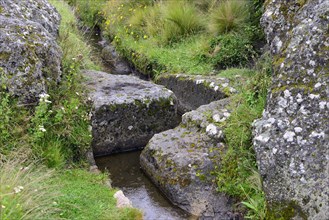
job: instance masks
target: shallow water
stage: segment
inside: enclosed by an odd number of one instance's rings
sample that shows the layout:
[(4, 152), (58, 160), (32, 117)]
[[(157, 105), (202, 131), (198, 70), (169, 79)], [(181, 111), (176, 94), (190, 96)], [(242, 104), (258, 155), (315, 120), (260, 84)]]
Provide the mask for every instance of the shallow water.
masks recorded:
[(120, 188), (123, 192), (131, 201), (134, 207), (141, 209), (144, 213), (144, 220), (162, 220), (195, 219), (184, 211), (170, 203), (170, 202), (145, 175), (140, 168), (139, 161), (140, 150), (135, 152), (131, 152), (111, 155), (109, 156), (96, 158), (96, 163), (101, 170), (108, 170), (112, 179), (112, 187)]

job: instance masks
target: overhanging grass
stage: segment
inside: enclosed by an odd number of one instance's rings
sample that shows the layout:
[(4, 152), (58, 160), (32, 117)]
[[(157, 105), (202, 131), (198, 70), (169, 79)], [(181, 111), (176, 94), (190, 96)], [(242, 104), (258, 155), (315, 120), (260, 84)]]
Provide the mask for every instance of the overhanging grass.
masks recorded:
[(116, 208), (116, 200), (113, 196), (117, 190), (108, 188), (105, 184), (109, 177), (105, 174), (95, 174), (79, 169), (74, 169), (61, 172), (57, 177), (52, 180), (52, 183), (60, 182), (61, 186), (61, 196), (57, 197), (56, 202), (58, 208), (63, 211), (58, 215), (63, 219), (78, 220), (100, 219), (131, 220), (138, 220), (143, 218), (141, 212), (136, 209), (127, 208), (121, 209)]
[[(159, 46), (155, 41), (151, 39), (147, 40), (141, 39), (137, 41), (128, 35), (124, 34), (121, 31), (118, 35), (120, 43), (117, 43), (117, 49), (122, 52), (124, 56), (131, 56), (131, 60), (138, 59), (138, 54), (146, 57), (148, 61), (141, 65), (147, 66), (150, 63), (155, 62), (161, 66), (166, 66), (164, 71), (172, 73), (181, 73), (183, 72), (193, 74), (209, 74), (213, 69), (211, 63), (204, 62), (197, 58), (201, 54), (200, 49), (204, 47), (206, 40), (206, 36), (202, 35), (193, 36), (188, 38), (184, 41), (179, 43), (176, 43), (171, 46)], [(130, 54), (125, 54), (127, 53), (121, 51), (130, 51)], [(154, 73), (155, 72), (160, 70), (153, 69)]]

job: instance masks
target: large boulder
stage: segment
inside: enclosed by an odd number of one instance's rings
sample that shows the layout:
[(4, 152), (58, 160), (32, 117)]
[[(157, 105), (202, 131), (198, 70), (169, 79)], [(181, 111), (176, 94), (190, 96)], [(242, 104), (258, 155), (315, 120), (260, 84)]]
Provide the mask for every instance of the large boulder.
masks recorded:
[(262, 22), (274, 59), (274, 71), (273, 80), (266, 107), (262, 118), (254, 123), (255, 127), (254, 148), (256, 152), (260, 172), (263, 179), (263, 186), (273, 218), (318, 219), (328, 219), (329, 207), (329, 98), (329, 33), (328, 29), (329, 19), (329, 0), (300, 1), (268, 0), (265, 4), (265, 12), (262, 18)]
[[(55, 84), (60, 80), (61, 72), (60, 68), (62, 55), (60, 47), (56, 43), (55, 33), (58, 29), (59, 14), (55, 11), (50, 12), (51, 7), (46, 1), (21, 1), (15, 1), (0, 1), (0, 72), (1, 85), (6, 87), (12, 95), (17, 96), (22, 103), (33, 103), (37, 101), (39, 94), (46, 92), (48, 85)], [(45, 28), (46, 27), (54, 33), (50, 34)], [(49, 9), (49, 11), (44, 12), (44, 8)], [(27, 5), (28, 2), (31, 2), (31, 5)], [(43, 24), (41, 24), (34, 21), (39, 21)], [(49, 14), (49, 18), (45, 17)]]
[(180, 122), (177, 113), (177, 101), (175, 95), (169, 90), (163, 87), (150, 82), (141, 80), (134, 76), (120, 75), (114, 75), (102, 72), (92, 71), (84, 71), (87, 80), (86, 85), (90, 91), (89, 95), (92, 101), (94, 109), (92, 118), (93, 150), (95, 156), (99, 156), (114, 153), (140, 149), (143, 148), (154, 134), (174, 127)]
[(52, 5), (46, 0), (0, 0), (0, 14), (6, 17), (10, 18), (14, 18), (22, 20), (28, 20), (33, 21), (42, 25), (49, 33), (55, 37), (58, 35), (60, 20), (60, 15)]
[(216, 166), (220, 168), (220, 154), (224, 149), (223, 138), (223, 134), (220, 123), (225, 121), (230, 114), (226, 108), (229, 100), (225, 99), (201, 106), (197, 110), (186, 113), (183, 116), (181, 125), (175, 128), (155, 135), (141, 153), (140, 160), (141, 167), (151, 179), (173, 203), (186, 211), (203, 219), (230, 219), (239, 218), (232, 213), (233, 201), (222, 193), (216, 192), (216, 186), (215, 177), (212, 173)]
[(179, 101), (178, 111), (181, 113), (184, 113), (195, 109), (202, 105), (208, 104), (208, 103), (225, 98), (236, 92), (234, 88), (230, 86), (230, 80), (225, 78), (214, 76), (208, 76), (206, 77), (201, 75), (171, 74), (167, 74), (161, 76), (157, 78), (157, 83), (163, 85), (167, 88), (173, 91), (177, 97)]

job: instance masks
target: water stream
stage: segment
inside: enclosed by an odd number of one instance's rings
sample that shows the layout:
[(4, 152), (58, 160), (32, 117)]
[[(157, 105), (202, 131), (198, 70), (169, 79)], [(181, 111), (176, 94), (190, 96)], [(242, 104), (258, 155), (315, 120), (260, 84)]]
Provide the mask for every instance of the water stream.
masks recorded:
[[(109, 156), (96, 158), (96, 163), (100, 170), (109, 172), (112, 181), (112, 186), (121, 189), (124, 193), (132, 202), (133, 206), (141, 210), (144, 214), (144, 220), (166, 220), (195, 219), (195, 218), (171, 203), (161, 192), (147, 177), (140, 168), (139, 159), (140, 151), (135, 152), (131, 152), (111, 155)], [(102, 48), (99, 43), (101, 39), (99, 32), (94, 32), (88, 36), (90, 44), (93, 48), (94, 56), (101, 57), (101, 52)], [(112, 73), (113, 66), (109, 65), (104, 61), (103, 66), (104, 71)]]
[(172, 204), (161, 192), (147, 177), (140, 168), (139, 161), (140, 150), (135, 152), (131, 152), (111, 155), (109, 156), (96, 158), (96, 163), (101, 171), (107, 170), (110, 174), (113, 188), (114, 187), (120, 188), (131, 201), (133, 206), (143, 211), (145, 220), (168, 220), (193, 219), (189, 214)]

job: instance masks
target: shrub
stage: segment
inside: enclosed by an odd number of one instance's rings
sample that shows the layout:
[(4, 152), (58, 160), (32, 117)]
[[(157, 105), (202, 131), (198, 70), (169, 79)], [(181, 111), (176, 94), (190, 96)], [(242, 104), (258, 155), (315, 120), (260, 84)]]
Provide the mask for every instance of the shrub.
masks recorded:
[(179, 40), (180, 38), (197, 33), (203, 29), (203, 24), (202, 19), (197, 10), (195, 6), (191, 4), (186, 1), (168, 1), (164, 10), (164, 23), (165, 21), (163, 32), (163, 40), (166, 42), (174, 42)]
[(231, 33), (233, 34), (228, 34), (219, 36), (214, 39), (211, 44), (212, 51), (210, 55), (213, 64), (219, 68), (222, 69), (229, 67), (244, 66), (248, 64), (257, 55), (249, 39), (242, 35)]
[(232, 0), (227, 0), (220, 3), (219, 6), (212, 11), (210, 17), (210, 21), (209, 28), (210, 32), (216, 35), (224, 34), (233, 31), (239, 30), (248, 21), (249, 13), (248, 11), (249, 7), (246, 1)]

